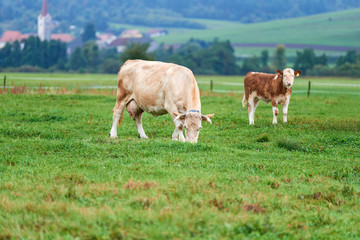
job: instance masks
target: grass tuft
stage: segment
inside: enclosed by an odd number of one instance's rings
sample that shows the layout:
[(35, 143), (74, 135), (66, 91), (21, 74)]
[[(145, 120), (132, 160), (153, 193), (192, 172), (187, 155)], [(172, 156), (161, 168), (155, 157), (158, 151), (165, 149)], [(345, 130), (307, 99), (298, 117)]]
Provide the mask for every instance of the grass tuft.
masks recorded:
[(256, 141), (259, 142), (269, 142), (270, 140), (269, 135), (266, 133), (262, 134), (261, 133), (258, 137)]
[(277, 141), (277, 146), (280, 148), (286, 149), (290, 151), (297, 151), (301, 150), (301, 145), (299, 141), (294, 140), (286, 138), (282, 138)]

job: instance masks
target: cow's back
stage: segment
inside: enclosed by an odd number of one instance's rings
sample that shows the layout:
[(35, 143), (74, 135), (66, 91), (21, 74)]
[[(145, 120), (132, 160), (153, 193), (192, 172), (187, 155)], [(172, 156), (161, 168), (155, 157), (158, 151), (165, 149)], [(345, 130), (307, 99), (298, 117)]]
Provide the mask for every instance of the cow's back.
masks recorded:
[(246, 91), (250, 94), (256, 91), (256, 95), (259, 96), (264, 99), (270, 99), (274, 96), (281, 95), (283, 91), (287, 91), (286, 90), (283, 85), (282, 80), (280, 76), (276, 74), (259, 73), (253, 72), (249, 72), (246, 76), (244, 80), (244, 87)]
[[(119, 75), (118, 87), (121, 87), (131, 94), (133, 99), (146, 111), (150, 111), (150, 107), (158, 107), (163, 110), (165, 104), (170, 101), (176, 102), (189, 98), (194, 95), (199, 96), (199, 91), (195, 79), (192, 73), (188, 68), (175, 64), (155, 61), (133, 60), (128, 60), (121, 68), (118, 75)], [(192, 94), (188, 92), (192, 90)]]

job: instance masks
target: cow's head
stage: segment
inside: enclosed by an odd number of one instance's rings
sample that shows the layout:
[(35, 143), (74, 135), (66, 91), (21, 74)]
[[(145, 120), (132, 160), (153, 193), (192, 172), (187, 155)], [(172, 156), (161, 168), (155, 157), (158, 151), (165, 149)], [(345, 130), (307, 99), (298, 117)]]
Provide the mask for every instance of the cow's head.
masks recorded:
[(299, 76), (301, 73), (302, 72), (298, 70), (294, 72), (294, 70), (290, 68), (287, 68), (282, 71), (281, 70), (277, 70), (278, 75), (283, 78), (283, 83), (286, 88), (291, 88), (293, 84), (294, 80), (294, 78)]
[(177, 116), (174, 118), (174, 122), (180, 120), (182, 123), (182, 125), (185, 129), (185, 140), (186, 142), (197, 143), (197, 141), (200, 129), (202, 128), (201, 123), (202, 121), (206, 121), (212, 124), (211, 120), (210, 118), (214, 116), (214, 114), (202, 115), (199, 111), (195, 110), (191, 110), (187, 112), (181, 114), (177, 113), (173, 113)]

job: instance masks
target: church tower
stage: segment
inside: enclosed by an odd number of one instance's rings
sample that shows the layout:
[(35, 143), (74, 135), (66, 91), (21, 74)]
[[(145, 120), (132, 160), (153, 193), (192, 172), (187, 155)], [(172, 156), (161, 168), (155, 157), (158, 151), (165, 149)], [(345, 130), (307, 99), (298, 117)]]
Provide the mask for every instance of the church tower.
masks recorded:
[(51, 33), (51, 17), (49, 13), (48, 14), (47, 4), (47, 0), (43, 0), (42, 9), (40, 14), (38, 17), (38, 35), (41, 41), (48, 40), (46, 41), (50, 41)]

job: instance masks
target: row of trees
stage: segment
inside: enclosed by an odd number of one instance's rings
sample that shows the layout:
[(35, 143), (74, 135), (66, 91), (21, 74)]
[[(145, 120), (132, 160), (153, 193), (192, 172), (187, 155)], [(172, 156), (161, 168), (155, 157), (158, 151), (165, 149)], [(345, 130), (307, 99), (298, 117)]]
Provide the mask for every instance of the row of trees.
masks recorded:
[(332, 67), (328, 65), (328, 57), (324, 54), (317, 56), (312, 48), (306, 48), (301, 51), (297, 51), (294, 63), (292, 66), (287, 62), (286, 54), (286, 50), (283, 45), (279, 45), (275, 51), (271, 63), (269, 60), (269, 54), (268, 50), (263, 50), (259, 56), (253, 56), (245, 59), (241, 69), (241, 74), (245, 74), (250, 71), (274, 72), (277, 69), (283, 69), (287, 67), (291, 67), (302, 71), (304, 75), (323, 76), (341, 76), (360, 77), (360, 54), (355, 50), (349, 50), (344, 56), (340, 56)]
[(353, 50), (348, 51), (345, 55), (338, 58), (335, 65), (330, 67), (328, 63), (328, 58), (325, 54), (317, 56), (312, 48), (307, 48), (297, 52), (293, 65), (287, 62), (286, 49), (283, 45), (279, 45), (272, 55), (268, 50), (263, 50), (259, 56), (254, 56), (246, 58), (241, 62), (235, 57), (234, 50), (229, 41), (220, 41), (217, 39), (211, 42), (192, 39), (177, 49), (172, 48), (174, 47), (167, 48), (162, 44), (156, 52), (148, 53), (149, 44), (132, 43), (121, 53), (117, 53), (115, 49), (99, 49), (98, 45), (93, 41), (94, 35), (89, 31), (84, 31), (83, 40), (87, 42), (82, 47), (76, 49), (69, 57), (67, 54), (66, 44), (59, 41), (42, 41), (37, 37), (31, 37), (21, 42), (7, 43), (4, 48), (0, 50), (0, 68), (6, 68), (6, 72), (14, 68), (13, 71), (67, 71), (116, 73), (121, 65), (128, 59), (139, 59), (156, 60), (176, 63), (188, 67), (196, 74), (219, 75), (230, 75), (245, 74), (250, 71), (274, 72), (278, 69), (283, 69), (287, 67), (292, 67), (300, 70), (306, 75), (329, 76), (353, 76), (360, 77), (360, 55), (357, 51)]
[(60, 70), (64, 70), (67, 59), (66, 44), (59, 41), (52, 40), (48, 42), (49, 41), (41, 41), (38, 37), (30, 36), (28, 39), (21, 42), (16, 41), (12, 44), (8, 43), (0, 50), (0, 67), (19, 67), (25, 65), (29, 65), (47, 69), (52, 67)]
[(234, 49), (229, 41), (220, 41), (216, 39), (212, 42), (206, 42), (204, 41), (191, 39), (180, 48), (176, 50), (172, 48), (166, 49), (162, 46), (155, 53), (157, 59), (161, 61), (177, 63), (185, 66), (191, 69), (194, 73), (199, 74), (209, 74), (230, 75), (238, 74), (240, 69), (236, 62), (236, 58), (234, 54)]

